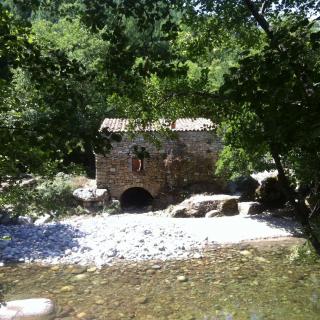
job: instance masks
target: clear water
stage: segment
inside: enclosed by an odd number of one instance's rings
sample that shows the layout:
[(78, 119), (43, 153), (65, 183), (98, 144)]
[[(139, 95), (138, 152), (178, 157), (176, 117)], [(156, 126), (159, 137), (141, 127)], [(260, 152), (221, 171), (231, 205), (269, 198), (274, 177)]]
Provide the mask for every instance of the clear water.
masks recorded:
[(52, 319), (156, 319), (188, 320), (195, 319), (207, 320), (220, 319), (249, 319), (253, 320), (268, 319), (320, 319), (320, 263), (292, 263), (287, 259), (292, 242), (273, 243), (257, 246), (245, 245), (221, 248), (207, 251), (202, 259), (194, 259), (185, 261), (122, 263), (97, 270), (71, 266), (60, 266), (48, 267), (36, 265), (13, 265), (0, 268), (0, 281), (7, 290), (5, 300), (36, 297), (52, 298), (58, 306), (57, 314)]

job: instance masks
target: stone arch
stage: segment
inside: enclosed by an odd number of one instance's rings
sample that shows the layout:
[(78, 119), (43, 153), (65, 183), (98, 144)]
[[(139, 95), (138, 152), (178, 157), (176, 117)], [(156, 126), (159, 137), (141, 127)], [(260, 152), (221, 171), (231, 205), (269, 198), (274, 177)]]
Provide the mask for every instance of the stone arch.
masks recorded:
[(149, 206), (152, 204), (153, 198), (152, 194), (144, 188), (142, 187), (132, 187), (127, 189), (121, 194), (120, 199), (121, 207), (125, 209), (132, 208), (141, 208)]

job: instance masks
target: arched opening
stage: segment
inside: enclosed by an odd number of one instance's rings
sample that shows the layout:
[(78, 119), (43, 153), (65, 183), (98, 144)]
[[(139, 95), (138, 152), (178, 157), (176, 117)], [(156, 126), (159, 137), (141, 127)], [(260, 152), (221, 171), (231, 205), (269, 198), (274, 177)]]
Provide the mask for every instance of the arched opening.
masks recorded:
[(151, 194), (146, 190), (142, 188), (138, 187), (134, 187), (128, 189), (122, 194), (120, 199), (121, 207), (124, 209), (142, 209), (152, 204), (153, 198)]

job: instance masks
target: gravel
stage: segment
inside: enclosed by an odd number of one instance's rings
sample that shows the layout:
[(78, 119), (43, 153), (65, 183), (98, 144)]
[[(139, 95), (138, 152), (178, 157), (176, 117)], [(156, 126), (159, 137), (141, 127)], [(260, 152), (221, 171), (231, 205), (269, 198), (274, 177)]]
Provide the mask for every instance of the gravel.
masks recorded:
[(120, 260), (138, 261), (143, 260), (159, 260), (195, 258), (201, 257), (204, 248), (221, 244), (236, 243), (249, 240), (292, 236), (298, 232), (298, 226), (293, 220), (268, 216), (241, 216), (206, 218), (172, 218), (157, 216), (151, 216), (150, 213), (144, 214), (126, 214), (112, 216), (101, 216), (89, 217), (83, 216), (70, 218), (59, 222), (53, 222), (40, 225), (0, 226), (0, 237), (10, 235), (12, 239), (0, 252), (0, 261), (3, 263), (15, 261), (24, 262), (39, 262), (47, 264), (56, 264), (61, 263), (99, 266), (112, 264)]

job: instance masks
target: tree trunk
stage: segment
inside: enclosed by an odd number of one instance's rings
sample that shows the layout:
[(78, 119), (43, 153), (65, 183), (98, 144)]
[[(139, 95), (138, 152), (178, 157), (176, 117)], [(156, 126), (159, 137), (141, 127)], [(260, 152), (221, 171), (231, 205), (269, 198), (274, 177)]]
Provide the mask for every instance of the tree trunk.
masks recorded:
[(270, 39), (273, 39), (273, 33), (270, 25), (263, 15), (263, 14), (260, 13), (253, 1), (249, 0), (243, 0), (245, 4), (260, 26), (266, 33)]
[(306, 237), (311, 243), (319, 256), (320, 254), (320, 242), (312, 227), (310, 223), (309, 216), (311, 211), (307, 206), (304, 201), (304, 199), (300, 199), (296, 197), (296, 193), (291, 187), (288, 180), (281, 162), (280, 156), (275, 147), (271, 145), (271, 153), (275, 163), (278, 173), (279, 182), (286, 196), (290, 203), (294, 208), (296, 218), (301, 224), (303, 232)]

